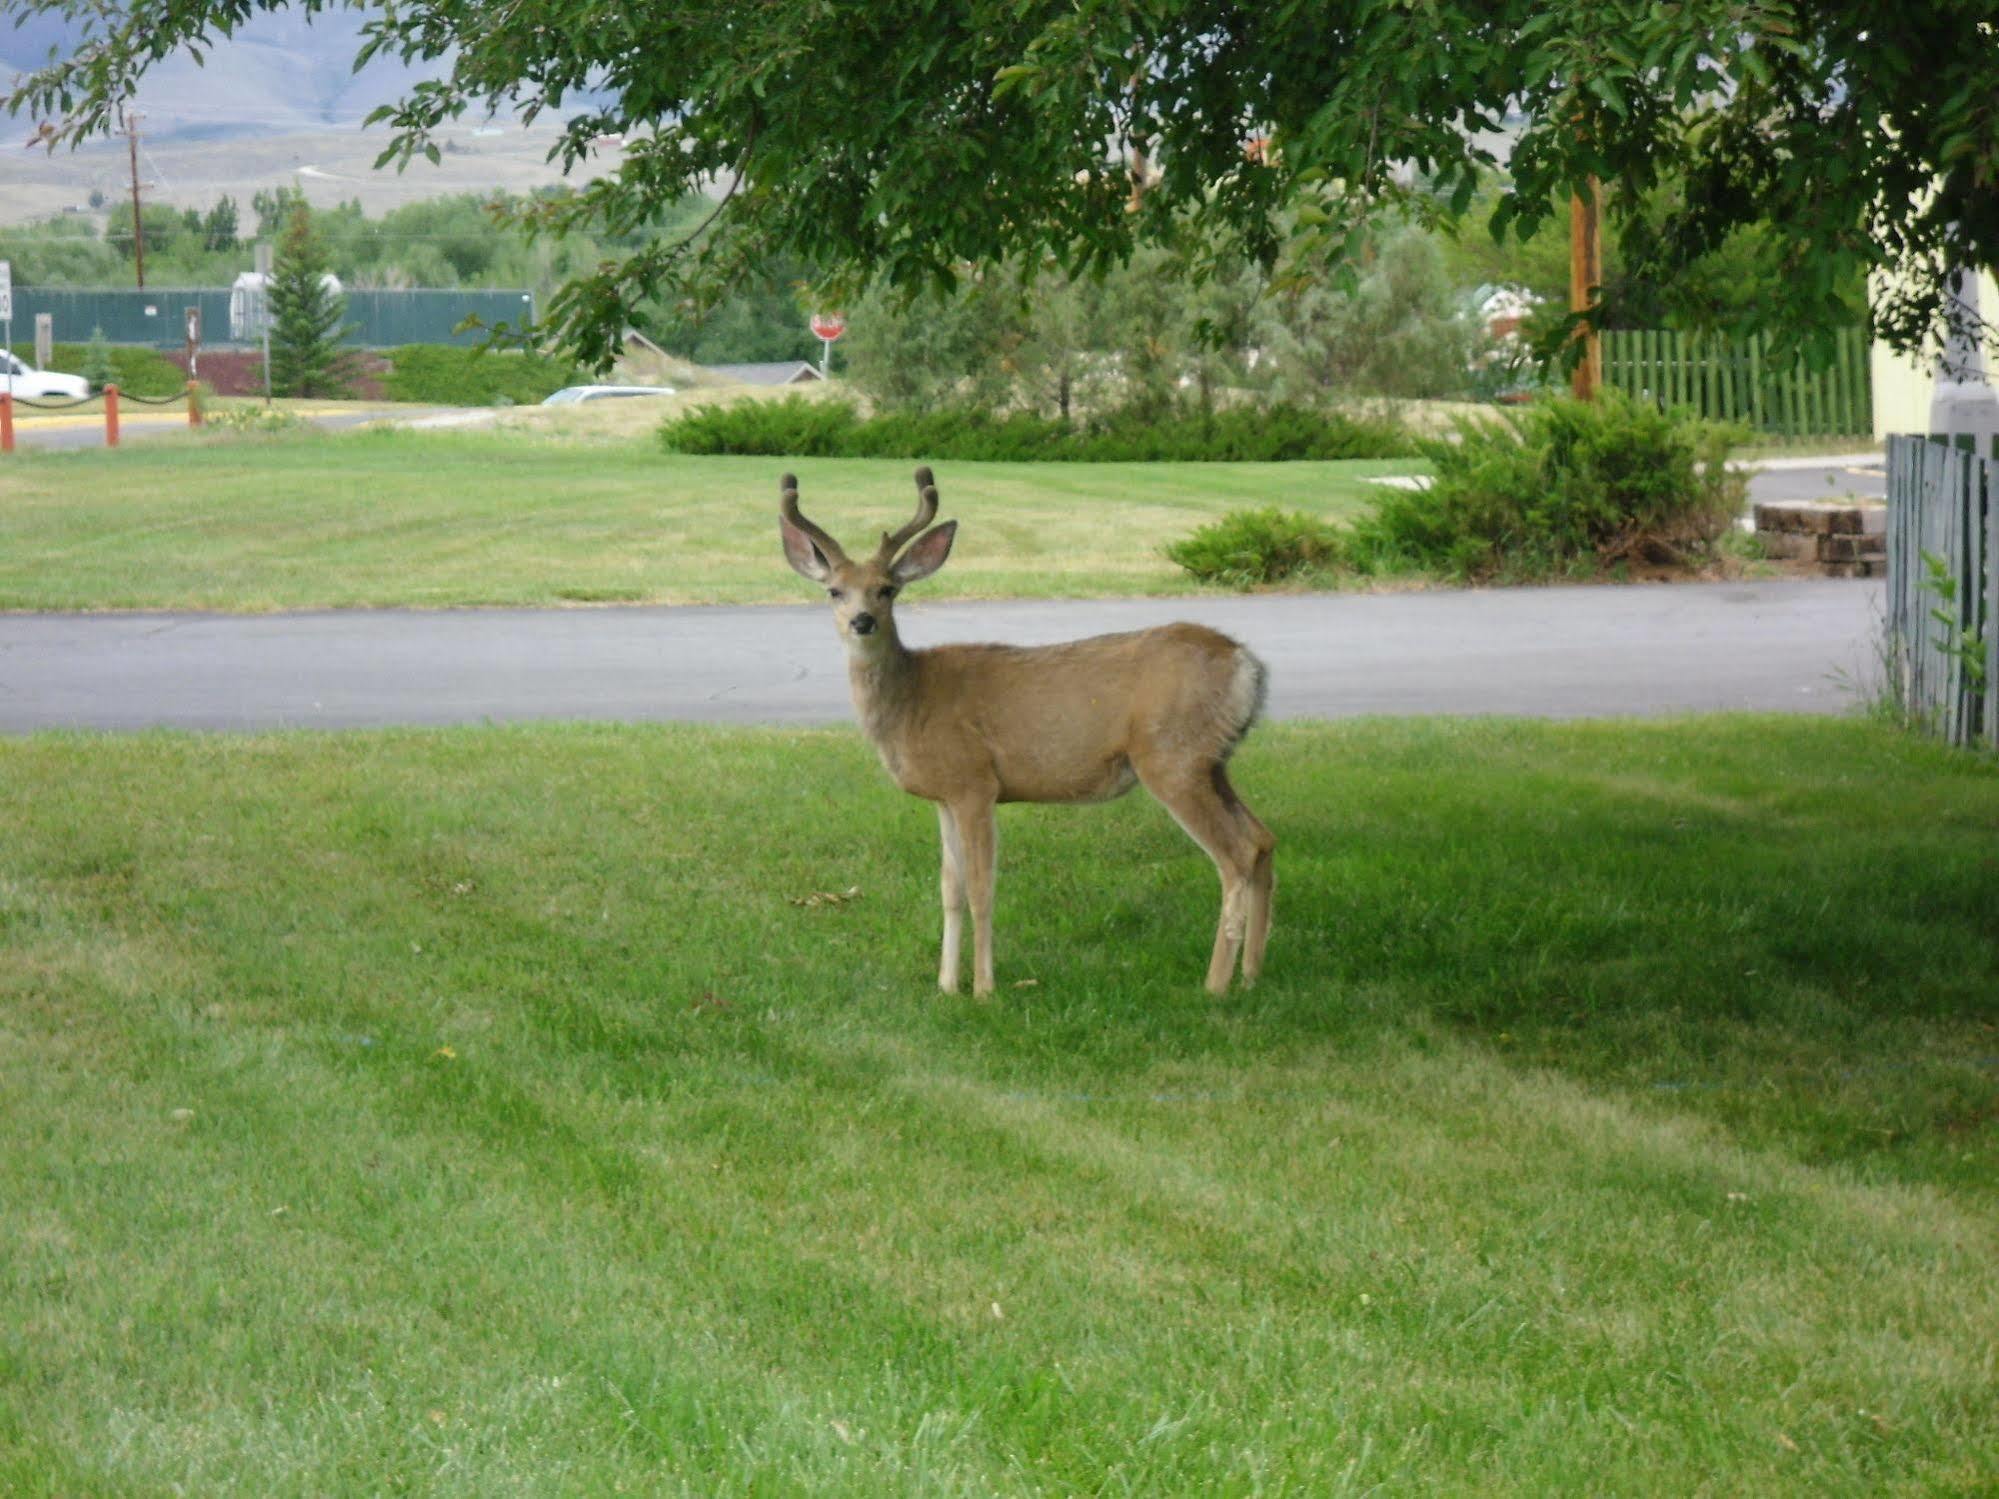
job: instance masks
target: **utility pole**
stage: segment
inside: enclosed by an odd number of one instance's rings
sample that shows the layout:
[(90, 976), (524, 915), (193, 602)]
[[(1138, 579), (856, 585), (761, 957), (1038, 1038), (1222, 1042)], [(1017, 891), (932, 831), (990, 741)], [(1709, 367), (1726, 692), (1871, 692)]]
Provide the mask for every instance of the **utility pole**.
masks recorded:
[(125, 123), (129, 142), (137, 285), (139, 289), (144, 289), (144, 247), (139, 174), (138, 169), (138, 121), (143, 117), (134, 111), (125, 115)]
[(262, 342), (262, 367), (267, 409), (271, 407), (272, 399), (270, 329), (270, 285), (273, 267), (273, 249), (269, 240), (259, 240), (253, 250), (255, 273), (257, 278), (255, 291), (256, 323)]
[[(1601, 189), (1599, 180), (1593, 173), (1587, 181), (1587, 196), (1573, 193), (1571, 203), (1570, 311), (1583, 312), (1591, 306), (1602, 283), (1601, 245), (1600, 241)], [(1599, 334), (1594, 325), (1584, 322), (1576, 334), (1584, 342), (1583, 354), (1572, 372), (1572, 393), (1579, 400), (1594, 401), (1602, 382), (1602, 354)]]
[(1999, 438), (1999, 396), (1988, 381), (1982, 338), (1985, 323), (1981, 313), (1979, 276), (1974, 269), (1961, 265), (1954, 274), (1954, 302), (1947, 340), (1935, 367), (1935, 381), (1929, 415), (1929, 432), (1971, 442), (1975, 451), (1988, 452)]

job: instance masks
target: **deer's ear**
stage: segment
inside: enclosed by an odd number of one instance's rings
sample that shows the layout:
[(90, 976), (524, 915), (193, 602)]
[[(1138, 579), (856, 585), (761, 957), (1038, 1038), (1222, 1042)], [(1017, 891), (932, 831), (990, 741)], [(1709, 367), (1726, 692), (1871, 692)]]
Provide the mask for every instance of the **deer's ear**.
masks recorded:
[(891, 576), (898, 585), (920, 580), (936, 572), (948, 558), (955, 536), (957, 522), (953, 520), (933, 528), (914, 541), (891, 566)]
[(805, 533), (786, 520), (780, 518), (781, 533), (786, 558), (795, 571), (811, 581), (823, 583), (831, 576), (827, 560), (814, 543)]

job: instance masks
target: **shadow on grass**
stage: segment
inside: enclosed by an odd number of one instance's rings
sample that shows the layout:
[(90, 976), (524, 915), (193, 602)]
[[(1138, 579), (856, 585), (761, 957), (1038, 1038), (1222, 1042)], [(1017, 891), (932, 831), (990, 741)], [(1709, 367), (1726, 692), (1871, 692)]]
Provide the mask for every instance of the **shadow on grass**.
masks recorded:
[[(875, 1042), (995, 1086), (1086, 1099), (1234, 1088), (1233, 1074), (1445, 1044), (1478, 1048), (1516, 1069), (1552, 1071), (1650, 1108), (1688, 1112), (1803, 1153), (1991, 1193), (1999, 1085), (1999, 769), (1861, 722), (1717, 717), (1683, 722), (1550, 725), (1471, 720), (1262, 727), (1237, 761), (1237, 785), (1279, 836), (1277, 922), (1264, 983), (1215, 1002), (1199, 989), (1219, 900), (1207, 859), (1141, 794), (1107, 808), (1004, 809), (995, 1000), (937, 996), (934, 819), (891, 789), (852, 732), (754, 733), (583, 727), (243, 739), (40, 739), (12, 748), (12, 876), (119, 941), (171, 932), (199, 978), (184, 1001), (310, 1028), (335, 1052), (357, 1033), (383, 1041), (355, 1067), (463, 1037), (519, 1037), (585, 1087), (646, 1096), (674, 1086), (871, 1088), (895, 1070)], [(816, 909), (792, 903), (803, 893), (856, 887), (859, 901)]]
[[(1069, 1075), (1080, 1089), (1143, 1079), (1170, 1065), (1342, 1055), (1448, 1035), (1524, 1069), (1550, 1069), (1648, 1106), (1694, 1112), (1817, 1158), (1862, 1157), (1890, 1169), (1988, 1190), (1999, 1101), (1999, 776), (1994, 766), (1856, 724), (1719, 719), (1672, 725), (1380, 724), (1276, 731), (1244, 752), (1238, 782), (1280, 837), (1278, 916), (1265, 983), (1215, 1003), (1198, 990), (1218, 898), (1207, 863), (1154, 807), (1018, 814), (1004, 834), (999, 1001), (920, 1010), (932, 1045), (976, 1049), (1001, 1072)], [(893, 949), (914, 982), (934, 935)]]

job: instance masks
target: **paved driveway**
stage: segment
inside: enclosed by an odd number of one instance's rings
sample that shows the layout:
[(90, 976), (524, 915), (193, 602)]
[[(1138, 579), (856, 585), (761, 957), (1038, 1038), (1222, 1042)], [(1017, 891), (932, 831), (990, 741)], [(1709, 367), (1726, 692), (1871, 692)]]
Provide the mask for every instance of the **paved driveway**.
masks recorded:
[[(19, 447), (74, 450), (104, 447), (104, 427), (101, 412), (84, 416), (66, 416), (53, 419), (22, 416), (17, 419), (16, 440)], [(162, 408), (128, 404), (121, 407), (120, 429), (121, 445), (127, 441), (184, 435), (190, 432), (184, 407)], [(381, 410), (323, 412), (307, 418), (314, 426), (331, 431), (344, 430), (381, 419)], [(421, 412), (424, 408), (404, 408)]]
[[(56, 727), (241, 729), (449, 723), (559, 718), (815, 723), (849, 717), (843, 659), (824, 606), (799, 607), (325, 612), (289, 615), (0, 615), (0, 732)], [(1191, 617), (1236, 635), (1264, 657), (1272, 671), (1271, 712), (1288, 717), (1452, 713), (1577, 717), (1720, 709), (1834, 712), (1850, 708), (1870, 662), (1882, 588), (1870, 581), (1790, 581), (1206, 599), (905, 605), (897, 612), (911, 644), (974, 639), (1045, 642)]]
[(1833, 460), (1787, 460), (1780, 465), (1767, 462), (1752, 476), (1749, 488), (1751, 501), (1872, 499), (1880, 502), (1886, 499), (1885, 457), (1878, 453)]

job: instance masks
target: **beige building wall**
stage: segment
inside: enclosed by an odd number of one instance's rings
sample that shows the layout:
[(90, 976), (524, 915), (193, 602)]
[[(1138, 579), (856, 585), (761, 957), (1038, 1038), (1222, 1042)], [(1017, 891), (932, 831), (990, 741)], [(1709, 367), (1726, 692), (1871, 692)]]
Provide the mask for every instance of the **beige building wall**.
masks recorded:
[[(1877, 340), (1871, 348), (1872, 406), (1875, 438), (1880, 441), (1895, 433), (1927, 433), (1934, 380), (1935, 354), (1929, 354), (1919, 360), (1895, 353)], [(1999, 323), (1999, 285), (1989, 273), (1980, 280), (1980, 309), (1988, 322)], [(1999, 382), (1999, 371), (1988, 350), (1988, 375)]]

